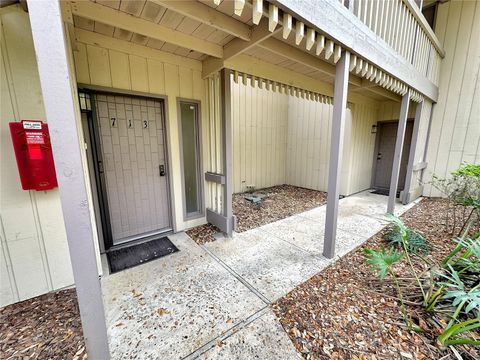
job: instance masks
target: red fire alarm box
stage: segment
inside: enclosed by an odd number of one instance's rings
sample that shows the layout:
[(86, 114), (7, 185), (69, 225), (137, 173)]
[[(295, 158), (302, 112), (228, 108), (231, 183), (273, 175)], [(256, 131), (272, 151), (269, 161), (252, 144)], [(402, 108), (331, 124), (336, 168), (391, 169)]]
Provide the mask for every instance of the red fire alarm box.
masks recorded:
[(57, 187), (57, 182), (51, 144), (48, 129), (48, 125), (40, 121), (24, 120), (21, 122), (10, 122), (9, 125), (22, 187), (25, 190), (48, 190)]

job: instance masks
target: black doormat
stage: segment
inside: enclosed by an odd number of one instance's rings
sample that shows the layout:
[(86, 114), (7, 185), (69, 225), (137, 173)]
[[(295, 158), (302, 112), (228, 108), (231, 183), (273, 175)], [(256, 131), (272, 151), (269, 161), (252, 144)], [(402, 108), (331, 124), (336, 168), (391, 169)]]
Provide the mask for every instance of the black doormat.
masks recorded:
[[(377, 189), (373, 191), (370, 192), (373, 194), (375, 194), (387, 196), (389, 195), (389, 190), (387, 189)], [(396, 197), (398, 198), (400, 194), (400, 192), (397, 192)]]
[(115, 273), (156, 259), (173, 253), (179, 251), (177, 247), (166, 237), (160, 238), (131, 246), (125, 247), (107, 252), (107, 256), (109, 263), (111, 273)]

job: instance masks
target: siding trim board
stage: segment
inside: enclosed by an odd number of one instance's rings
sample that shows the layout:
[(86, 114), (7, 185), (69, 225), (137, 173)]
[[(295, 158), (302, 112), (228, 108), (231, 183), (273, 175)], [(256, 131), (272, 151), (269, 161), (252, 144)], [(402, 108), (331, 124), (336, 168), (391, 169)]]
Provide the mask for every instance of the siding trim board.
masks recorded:
[[(204, 170), (203, 166), (202, 141), (201, 131), (202, 127), (201, 108), (201, 102), (197, 100), (183, 98), (177, 97), (177, 103), (178, 121), (179, 133), (181, 165), (182, 189), (182, 199), (184, 208), (183, 217), (185, 221), (197, 218), (205, 217), (205, 203), (204, 198), (205, 200), (204, 180), (208, 181), (207, 177), (203, 178)], [(195, 120), (198, 133), (195, 146), (198, 153), (197, 185), (198, 211), (194, 213), (187, 213), (185, 193), (185, 173), (184, 168), (183, 139), (180, 107), (181, 103), (192, 104), (196, 104), (198, 113)]]

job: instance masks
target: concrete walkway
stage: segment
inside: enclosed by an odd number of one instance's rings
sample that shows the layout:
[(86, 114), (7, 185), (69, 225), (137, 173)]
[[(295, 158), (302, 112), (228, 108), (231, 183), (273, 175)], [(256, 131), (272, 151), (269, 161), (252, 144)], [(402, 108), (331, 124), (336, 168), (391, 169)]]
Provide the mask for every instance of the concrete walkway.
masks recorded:
[[(233, 239), (221, 239), (200, 247), (183, 232), (169, 237), (181, 251), (155, 261), (103, 278), (102, 283), (112, 357), (116, 359), (130, 358), (143, 359), (218, 359), (296, 359), (298, 355), (288, 337), (268, 305), (281, 297), (329, 265), (332, 261), (322, 257), (323, 235), (326, 207), (324, 206), (239, 234), (234, 234)], [(364, 192), (340, 200), (336, 251), (337, 257), (344, 255), (361, 244), (384, 227), (387, 197)], [(401, 214), (415, 204), (405, 206), (397, 204), (396, 214)]]

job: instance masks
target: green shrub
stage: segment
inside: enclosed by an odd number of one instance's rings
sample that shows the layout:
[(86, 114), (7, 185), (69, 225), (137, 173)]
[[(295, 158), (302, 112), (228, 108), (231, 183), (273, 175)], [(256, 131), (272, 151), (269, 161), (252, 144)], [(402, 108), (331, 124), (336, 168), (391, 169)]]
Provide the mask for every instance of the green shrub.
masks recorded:
[[(391, 223), (389, 231), (383, 236), (390, 248), (377, 250), (369, 249), (364, 250), (366, 264), (383, 280), (389, 275), (394, 282), (400, 302), (402, 315), (408, 328), (415, 331), (423, 331), (413, 321), (405, 305), (404, 294), (411, 294), (417, 292), (423, 296), (423, 307), (432, 318), (433, 322), (442, 325), (437, 339), (439, 344), (444, 346), (467, 345), (480, 346), (480, 340), (470, 335), (480, 328), (480, 232), (470, 237), (468, 229), (462, 233), (461, 237), (456, 239), (457, 246), (444, 259), (440, 265), (433, 264), (418, 253), (428, 251), (428, 244), (425, 237), (406, 226), (398, 217), (390, 216)], [(411, 281), (400, 283), (399, 278), (392, 269), (392, 265), (405, 259), (410, 266)], [(419, 274), (411, 262), (411, 256), (417, 258), (426, 263), (428, 269)], [(471, 172), (471, 167), (460, 170)], [(403, 280), (409, 280), (404, 275)]]
[[(406, 234), (407, 239), (406, 244), (407, 251), (411, 253), (418, 253), (429, 254), (429, 246), (424, 236), (415, 231), (411, 229), (407, 229)], [(391, 226), (387, 232), (383, 237), (387, 244), (391, 246), (395, 246), (402, 247), (403, 239), (402, 234), (399, 230), (397, 226)]]
[(464, 165), (463, 165), (458, 169), (452, 172), (453, 177), (454, 176), (459, 176), (470, 177), (478, 179), (480, 179), (480, 163), (479, 165), (475, 164), (466, 164)]
[[(468, 223), (472, 222), (478, 224), (480, 217), (480, 165), (476, 164), (464, 164), (459, 168), (452, 172), (450, 177), (445, 178), (434, 175), (430, 184), (442, 193), (449, 201), (446, 223), (449, 227), (449, 217), (453, 218), (452, 229), (452, 235), (458, 226), (460, 227), (459, 236), (463, 231)], [(457, 208), (461, 208), (458, 213)]]

